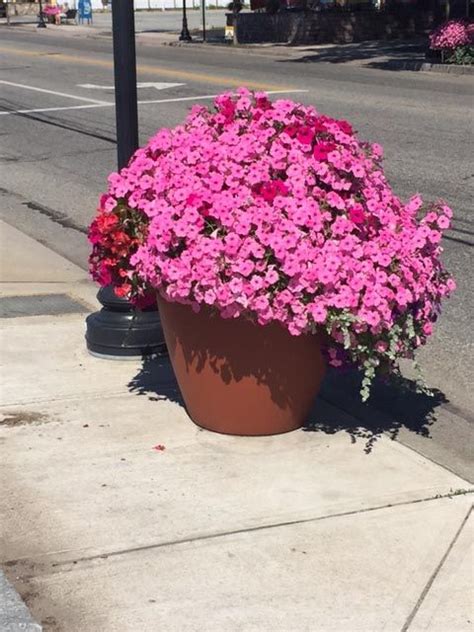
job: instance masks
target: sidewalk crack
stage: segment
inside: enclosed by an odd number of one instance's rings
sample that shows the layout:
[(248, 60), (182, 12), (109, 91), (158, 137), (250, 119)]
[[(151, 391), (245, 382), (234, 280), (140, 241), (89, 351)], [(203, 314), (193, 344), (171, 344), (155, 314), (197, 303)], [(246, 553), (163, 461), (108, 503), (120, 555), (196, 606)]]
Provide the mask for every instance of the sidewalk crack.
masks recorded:
[[(473, 493), (474, 489), (466, 489), (408, 501), (402, 501), (360, 509), (356, 509), (337, 513), (309, 518), (288, 521), (251, 527), (245, 527), (229, 531), (213, 533), (205, 535), (199, 535), (123, 549), (107, 552), (51, 563), (49, 567), (53, 572), (60, 572), (65, 567), (82, 563), (92, 562), (136, 553), (184, 544), (214, 540), (232, 536), (303, 524), (312, 523), (331, 519), (358, 515), (388, 509), (401, 507), (450, 498), (461, 495), (467, 495)], [(29, 560), (27, 557), (3, 562), (5, 566), (14, 567)], [(31, 574), (24, 574), (21, 579), (27, 579), (34, 576), (51, 574), (47, 572)], [(441, 567), (447, 555), (443, 558), (437, 570)], [(452, 543), (453, 546), (459, 534), (458, 533)], [(404, 632), (408, 629), (404, 627), (400, 632)], [(463, 526), (468, 516), (466, 516)]]
[(414, 607), (408, 616), (400, 632), (407, 632), (426, 597), (439, 573), (460, 536), (473, 510), (473, 506), (471, 505), (454, 536), (441, 559), (428, 580), (419, 597)]

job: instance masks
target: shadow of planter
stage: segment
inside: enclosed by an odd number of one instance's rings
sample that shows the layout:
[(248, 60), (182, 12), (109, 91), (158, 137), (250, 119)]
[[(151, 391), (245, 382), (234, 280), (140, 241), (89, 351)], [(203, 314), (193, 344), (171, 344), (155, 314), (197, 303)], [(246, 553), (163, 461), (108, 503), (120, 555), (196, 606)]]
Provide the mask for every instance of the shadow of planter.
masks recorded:
[[(359, 390), (362, 377), (357, 371), (341, 372), (334, 370), (329, 370), (321, 388), (320, 396), (315, 402), (304, 428), (305, 431), (332, 434), (339, 432), (345, 432), (349, 434), (353, 443), (364, 441), (364, 452), (369, 454), (377, 441), (384, 434), (395, 440), (402, 429), (429, 439), (431, 426), (436, 422), (436, 408), (448, 401), (442, 391), (435, 391), (432, 397), (422, 393), (417, 393), (413, 382), (403, 378), (397, 383), (386, 383), (380, 380), (375, 381), (370, 401), (365, 404), (360, 400)], [(164, 356), (158, 357), (144, 357), (140, 370), (128, 384), (129, 392), (147, 397), (152, 401), (167, 400), (185, 406), (168, 357)]]

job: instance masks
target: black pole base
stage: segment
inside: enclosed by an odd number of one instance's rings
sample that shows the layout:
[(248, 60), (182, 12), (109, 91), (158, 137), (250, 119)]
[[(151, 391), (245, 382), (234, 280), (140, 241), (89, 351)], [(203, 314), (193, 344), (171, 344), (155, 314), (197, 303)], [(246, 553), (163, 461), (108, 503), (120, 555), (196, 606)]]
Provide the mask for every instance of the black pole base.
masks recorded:
[(37, 25), (37, 28), (47, 28), (46, 23), (42, 20), (41, 19)]
[(186, 16), (186, 12), (183, 15), (183, 24), (181, 28), (181, 32), (179, 35), (179, 41), (182, 42), (192, 42), (193, 40), (189, 31), (188, 26), (188, 20)]
[(134, 307), (127, 301), (116, 296), (112, 286), (107, 286), (100, 289), (97, 295), (98, 300), (104, 306), (101, 310), (88, 316), (86, 320), (86, 342), (88, 351), (95, 356), (108, 359), (131, 359), (148, 355), (162, 355), (167, 353), (158, 311), (155, 306), (141, 310)]

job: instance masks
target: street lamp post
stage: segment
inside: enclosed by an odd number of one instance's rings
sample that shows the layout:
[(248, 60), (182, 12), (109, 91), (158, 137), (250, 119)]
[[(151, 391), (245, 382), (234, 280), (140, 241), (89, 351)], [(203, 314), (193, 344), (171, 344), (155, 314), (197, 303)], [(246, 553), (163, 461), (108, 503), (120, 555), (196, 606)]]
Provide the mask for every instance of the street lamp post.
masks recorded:
[[(86, 341), (89, 352), (94, 356), (109, 358), (126, 358), (165, 352), (164, 338), (156, 304), (142, 310), (134, 307), (125, 299), (116, 296), (112, 284), (99, 289), (97, 297), (102, 306), (101, 310), (88, 316), (86, 320)], [(134, 15), (133, 0), (113, 0), (112, 10), (115, 92), (118, 169), (126, 166), (139, 144), (138, 125), (137, 90)]]
[(179, 38), (180, 41), (192, 41), (192, 39), (188, 28), (186, 8), (186, 0), (183, 0), (182, 24), (182, 29)]
[(39, 0), (39, 17), (38, 15), (39, 20), (37, 26), (37, 28), (46, 28), (46, 24), (44, 20), (42, 5), (42, 0)]
[(203, 42), (206, 42), (206, 0), (201, 0), (202, 20), (202, 32)]
[(118, 165), (119, 169), (125, 166), (139, 145), (138, 126), (137, 89), (135, 36), (133, 0), (114, 0), (112, 4), (112, 16), (114, 63), (116, 119)]

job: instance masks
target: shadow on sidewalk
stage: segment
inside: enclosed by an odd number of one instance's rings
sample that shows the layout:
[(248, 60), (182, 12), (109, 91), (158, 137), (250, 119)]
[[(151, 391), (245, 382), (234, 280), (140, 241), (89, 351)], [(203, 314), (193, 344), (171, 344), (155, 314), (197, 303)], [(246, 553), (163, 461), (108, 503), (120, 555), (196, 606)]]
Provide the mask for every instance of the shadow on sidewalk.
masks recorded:
[(415, 381), (400, 377), (397, 381), (388, 381), (376, 380), (372, 386), (371, 395), (367, 403), (361, 401), (359, 392), (362, 375), (356, 371), (341, 373), (333, 370), (329, 370), (321, 390), (321, 398), (336, 408), (351, 415), (351, 424), (344, 421), (339, 424), (336, 417), (327, 421), (317, 420), (308, 424), (304, 430), (324, 432), (330, 434), (340, 431), (346, 431), (354, 444), (358, 440), (365, 440), (365, 452), (370, 453), (377, 440), (384, 434), (395, 440), (401, 431), (407, 430), (430, 440), (430, 427), (436, 422), (436, 410), (439, 406), (448, 402), (446, 397), (439, 389), (434, 389), (431, 395), (417, 391)]
[(428, 40), (422, 37), (415, 40), (380, 41), (367, 41), (355, 44), (331, 45), (305, 50), (305, 56), (291, 59), (277, 60), (283, 63), (310, 63), (325, 62), (337, 64), (377, 59), (381, 60), (366, 65), (373, 67), (396, 66), (396, 64), (417, 61), (423, 62)]
[(142, 360), (142, 365), (139, 371), (127, 385), (130, 392), (141, 396), (146, 395), (150, 401), (158, 401), (167, 400), (178, 404), (184, 407), (184, 403), (169, 360), (167, 356), (145, 356)]
[[(359, 392), (361, 376), (358, 372), (348, 372), (344, 374), (329, 370), (317, 401), (303, 430), (309, 432), (318, 432), (326, 434), (345, 432), (350, 435), (352, 443), (365, 442), (364, 450), (368, 455), (381, 435), (387, 435), (394, 440), (402, 430), (407, 430), (430, 440), (430, 428), (436, 420), (436, 409), (442, 404), (448, 401), (441, 391), (435, 390), (432, 396), (416, 392), (415, 383), (405, 378), (395, 384), (378, 381), (374, 384), (369, 402), (365, 404), (360, 400)], [(146, 396), (152, 401), (160, 401), (167, 400), (185, 406), (169, 360), (167, 356), (144, 357), (140, 370), (128, 384), (129, 391), (140, 396)]]

